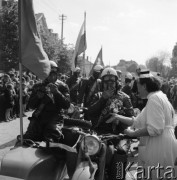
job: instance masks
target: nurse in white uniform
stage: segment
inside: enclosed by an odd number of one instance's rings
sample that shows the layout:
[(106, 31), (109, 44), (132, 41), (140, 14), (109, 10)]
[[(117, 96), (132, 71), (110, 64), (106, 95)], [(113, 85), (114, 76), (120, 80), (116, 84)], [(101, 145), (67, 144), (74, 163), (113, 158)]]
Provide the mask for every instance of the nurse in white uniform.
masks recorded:
[(175, 165), (175, 161), (177, 157), (177, 141), (174, 134), (174, 126), (175, 128), (174, 119), (174, 110), (166, 95), (160, 90), (161, 86), (160, 81), (149, 72), (146, 71), (140, 74), (138, 81), (138, 89), (139, 95), (143, 98), (147, 97), (148, 101), (145, 107), (141, 112), (136, 118), (129, 118), (121, 115), (113, 114), (111, 118), (106, 122), (109, 123), (115, 121), (120, 121), (124, 123), (134, 127), (136, 130), (128, 129), (124, 133), (132, 137), (140, 137), (139, 152), (139, 158), (137, 175), (143, 179), (153, 179), (151, 180), (160, 179), (175, 179), (177, 176), (177, 169)]

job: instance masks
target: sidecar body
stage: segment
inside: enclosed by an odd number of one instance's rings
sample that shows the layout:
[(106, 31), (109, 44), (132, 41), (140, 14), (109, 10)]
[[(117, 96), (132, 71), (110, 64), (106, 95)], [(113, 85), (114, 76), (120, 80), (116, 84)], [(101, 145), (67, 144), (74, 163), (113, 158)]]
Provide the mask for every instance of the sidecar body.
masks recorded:
[(65, 170), (65, 156), (63, 152), (59, 150), (56, 157), (53, 153), (53, 151), (51, 154), (51, 149), (45, 149), (21, 146), (20, 147), (16, 147), (12, 149), (5, 155), (0, 163), (0, 175), (12, 177), (21, 179), (30, 180), (59, 180), (63, 174)]

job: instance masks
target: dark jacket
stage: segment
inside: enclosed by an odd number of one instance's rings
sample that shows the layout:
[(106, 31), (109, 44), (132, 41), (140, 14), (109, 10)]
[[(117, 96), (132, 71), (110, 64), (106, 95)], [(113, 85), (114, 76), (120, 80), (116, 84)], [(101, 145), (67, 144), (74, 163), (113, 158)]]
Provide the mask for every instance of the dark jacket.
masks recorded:
[[(53, 93), (47, 88), (49, 83), (48, 82), (40, 83), (36, 84), (33, 88), (33, 89), (29, 102), (29, 106), (30, 108), (35, 110), (33, 113), (32, 117), (30, 118), (30, 122), (26, 132), (24, 136), (24, 138), (40, 141), (42, 140), (59, 142), (59, 141), (61, 137), (61, 124), (63, 119), (61, 115), (62, 115), (62, 109), (68, 109), (70, 106), (70, 100), (69, 89), (67, 85), (61, 81), (57, 80), (55, 84), (58, 88), (57, 92)], [(42, 98), (39, 98), (39, 93), (43, 95)]]
[(74, 75), (71, 76), (71, 77), (67, 79), (66, 84), (68, 85), (70, 92), (70, 101), (76, 103), (77, 105), (78, 101), (78, 97), (81, 83), (81, 78), (78, 77)]
[(69, 89), (67, 85), (61, 81), (58, 80), (54, 83), (56, 84), (58, 88), (58, 93), (57, 91), (54, 95), (53, 93), (53, 99), (50, 99), (49, 96), (43, 96), (46, 98), (39, 99), (37, 95), (37, 91), (42, 91), (40, 92), (46, 93), (45, 91), (45, 87), (46, 87), (48, 83), (47, 82), (38, 84), (35, 87), (34, 85), (34, 89), (32, 92), (29, 103), (29, 108), (34, 109), (38, 108), (41, 103), (45, 104), (43, 111), (41, 112), (40, 119), (45, 119), (45, 121), (50, 120), (58, 114), (60, 114), (61, 110), (64, 109), (68, 109), (70, 106), (70, 100)]
[(93, 97), (95, 93), (97, 93), (101, 91), (101, 79), (96, 79), (92, 76), (91, 76), (87, 79), (83, 79), (81, 88), (80, 89), (79, 95), (78, 100), (79, 98), (79, 103), (83, 103), (82, 102), (84, 103), (84, 107), (88, 107), (90, 104)]
[[(118, 126), (117, 126), (115, 131), (113, 132), (112, 125), (112, 123), (108, 124), (106, 122), (109, 118), (111, 116), (110, 113), (114, 113), (112, 112), (119, 114), (129, 117), (133, 116), (134, 114), (133, 108), (129, 96), (124, 93), (120, 91), (119, 91), (111, 98), (106, 100), (100, 96), (102, 96), (102, 93), (99, 93), (95, 95), (92, 105), (88, 108), (88, 115), (90, 120), (92, 121), (93, 127), (98, 133), (119, 133), (123, 133), (124, 129), (128, 128), (126, 127), (128, 126), (122, 123), (120, 121)], [(96, 125), (96, 129), (95, 127)]]

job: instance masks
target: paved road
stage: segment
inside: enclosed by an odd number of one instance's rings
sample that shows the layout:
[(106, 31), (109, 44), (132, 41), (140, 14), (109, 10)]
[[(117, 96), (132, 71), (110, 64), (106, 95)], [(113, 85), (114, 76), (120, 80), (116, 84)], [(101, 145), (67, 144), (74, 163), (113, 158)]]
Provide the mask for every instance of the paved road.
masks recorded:
[[(9, 122), (0, 122), (0, 161), (4, 155), (12, 148), (16, 141), (16, 136), (20, 134), (20, 119), (18, 118), (14, 120)], [(29, 119), (28, 121), (27, 117), (23, 117), (23, 131), (25, 132), (29, 123)], [(20, 180), (16, 178), (11, 178), (3, 176), (0, 176), (0, 180)], [(29, 112), (25, 114), (28, 116), (31, 116), (31, 112)]]
[[(7, 150), (12, 146), (13, 146), (16, 140), (17, 135), (21, 134), (20, 133), (20, 119), (18, 118), (14, 120), (9, 122), (0, 122), (0, 160), (1, 158), (6, 151)], [(25, 132), (29, 123), (29, 119), (28, 121), (27, 117), (23, 117), (23, 128), (24, 132)], [(27, 114), (27, 116), (31, 116), (31, 112), (25, 113)]]

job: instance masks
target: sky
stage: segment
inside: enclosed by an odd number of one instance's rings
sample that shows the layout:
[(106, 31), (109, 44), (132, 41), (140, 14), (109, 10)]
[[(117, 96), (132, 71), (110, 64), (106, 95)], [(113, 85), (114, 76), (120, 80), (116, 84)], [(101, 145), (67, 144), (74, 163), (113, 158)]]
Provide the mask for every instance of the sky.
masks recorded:
[(35, 13), (44, 13), (47, 23), (49, 29), (53, 29), (53, 33), (58, 33), (61, 38), (61, 15), (63, 14), (67, 17), (64, 21), (63, 31), (64, 43), (67, 44), (71, 44), (75, 45), (81, 26), (84, 20), (84, 12), (86, 12), (86, 31), (87, 49), (85, 53), (93, 64), (102, 46), (103, 49), (103, 60), (105, 65), (117, 65), (120, 59), (136, 61), (139, 64), (145, 64), (146, 60), (154, 56), (156, 56), (161, 52), (168, 52), (171, 56), (173, 48), (177, 41), (177, 0), (33, 0)]

